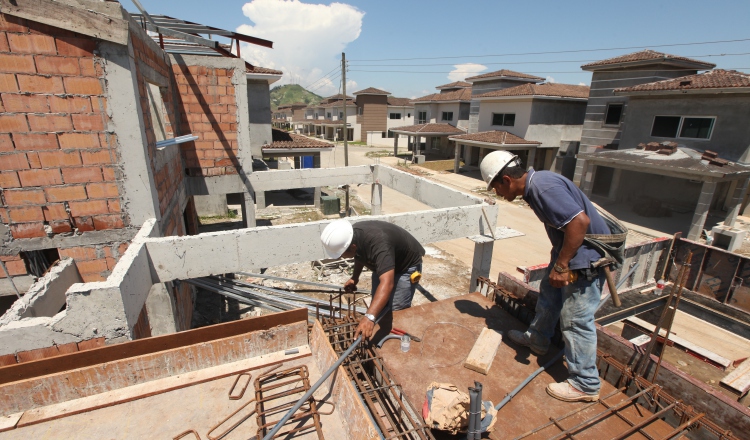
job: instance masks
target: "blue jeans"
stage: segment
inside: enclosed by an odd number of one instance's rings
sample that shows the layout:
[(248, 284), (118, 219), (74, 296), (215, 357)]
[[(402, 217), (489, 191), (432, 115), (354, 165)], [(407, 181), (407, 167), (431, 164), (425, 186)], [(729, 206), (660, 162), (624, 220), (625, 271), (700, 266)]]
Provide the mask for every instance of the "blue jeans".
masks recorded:
[(549, 282), (550, 265), (541, 283), (539, 296), (536, 308), (536, 315), (527, 332), (535, 345), (545, 347), (549, 345), (559, 318), (562, 333), (565, 346), (565, 355), (568, 366), (569, 376), (568, 381), (577, 389), (585, 393), (592, 394), (598, 393), (601, 384), (596, 365), (597, 340), (594, 315), (598, 307), (605, 278), (603, 273), (590, 281), (580, 275), (577, 281), (562, 288), (552, 287)]
[[(381, 312), (379, 317), (390, 311), (395, 311), (411, 307), (411, 303), (416, 289), (417, 284), (412, 284), (410, 278), (412, 273), (416, 271), (422, 271), (422, 263), (408, 268), (406, 272), (394, 274), (394, 287), (386, 306)], [(379, 279), (373, 271), (372, 280), (372, 288), (371, 292), (374, 297), (376, 291), (379, 284)]]

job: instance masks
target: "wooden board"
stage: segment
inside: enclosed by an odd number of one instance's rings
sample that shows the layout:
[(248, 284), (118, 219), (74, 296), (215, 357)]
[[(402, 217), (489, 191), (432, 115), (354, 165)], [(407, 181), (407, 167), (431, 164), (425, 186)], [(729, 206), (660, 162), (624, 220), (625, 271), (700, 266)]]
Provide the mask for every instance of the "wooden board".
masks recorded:
[(0, 416), (0, 432), (8, 431), (15, 428), (19, 420), (24, 413), (20, 412), (18, 413), (12, 414), (5, 416)]
[(495, 330), (485, 327), (481, 332), (467, 358), (464, 363), (464, 367), (469, 369), (486, 375), (490, 369), (495, 356), (502, 341), (502, 334)]
[(733, 371), (721, 380), (720, 384), (724, 387), (736, 392), (741, 396), (748, 392), (750, 389), (750, 358), (741, 364)]

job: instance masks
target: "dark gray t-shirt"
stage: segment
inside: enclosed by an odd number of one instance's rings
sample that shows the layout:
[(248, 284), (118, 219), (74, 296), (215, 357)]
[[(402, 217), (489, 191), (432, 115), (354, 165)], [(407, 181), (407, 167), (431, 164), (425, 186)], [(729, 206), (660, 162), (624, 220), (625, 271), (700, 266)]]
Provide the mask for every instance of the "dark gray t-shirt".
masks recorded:
[[(562, 228), (583, 211), (591, 220), (586, 234), (611, 234), (610, 230), (594, 206), (581, 190), (565, 177), (549, 171), (535, 171), (531, 167), (526, 177), (526, 186), (523, 198), (529, 205), (539, 219), (544, 223), (547, 234), (553, 246), (551, 254), (551, 263), (555, 262), (563, 245), (564, 235)], [(584, 242), (569, 263), (569, 268), (574, 270), (590, 268), (591, 263), (603, 257), (598, 251)]]
[(360, 262), (373, 271), (374, 275), (378, 277), (389, 270), (394, 270), (396, 274), (405, 272), (411, 267), (421, 263), (425, 250), (415, 238), (401, 227), (382, 221), (371, 220), (358, 222), (353, 225), (354, 235), (352, 241), (357, 247), (355, 260)]

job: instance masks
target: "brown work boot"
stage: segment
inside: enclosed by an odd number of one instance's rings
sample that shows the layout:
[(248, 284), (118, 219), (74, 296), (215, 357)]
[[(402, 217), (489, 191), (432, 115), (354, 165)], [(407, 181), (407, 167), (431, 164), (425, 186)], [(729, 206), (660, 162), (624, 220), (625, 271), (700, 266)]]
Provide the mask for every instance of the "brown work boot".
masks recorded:
[(549, 395), (559, 400), (570, 402), (596, 402), (599, 398), (599, 394), (588, 394), (578, 390), (574, 387), (566, 380), (559, 383), (552, 383), (547, 386), (546, 390)]

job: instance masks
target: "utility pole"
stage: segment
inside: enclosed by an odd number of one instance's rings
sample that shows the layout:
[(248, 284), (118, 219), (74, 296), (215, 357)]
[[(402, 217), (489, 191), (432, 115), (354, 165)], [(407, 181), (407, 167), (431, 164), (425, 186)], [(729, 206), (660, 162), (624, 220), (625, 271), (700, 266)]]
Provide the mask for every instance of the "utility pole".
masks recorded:
[[(347, 113), (346, 76), (346, 62), (345, 53), (342, 51), (342, 80), (343, 102), (343, 121), (342, 130), (344, 146), (345, 164), (348, 168), (348, 142)], [(349, 216), (350, 207), (349, 204), (349, 186), (347, 183), (345, 193), (345, 216)]]

